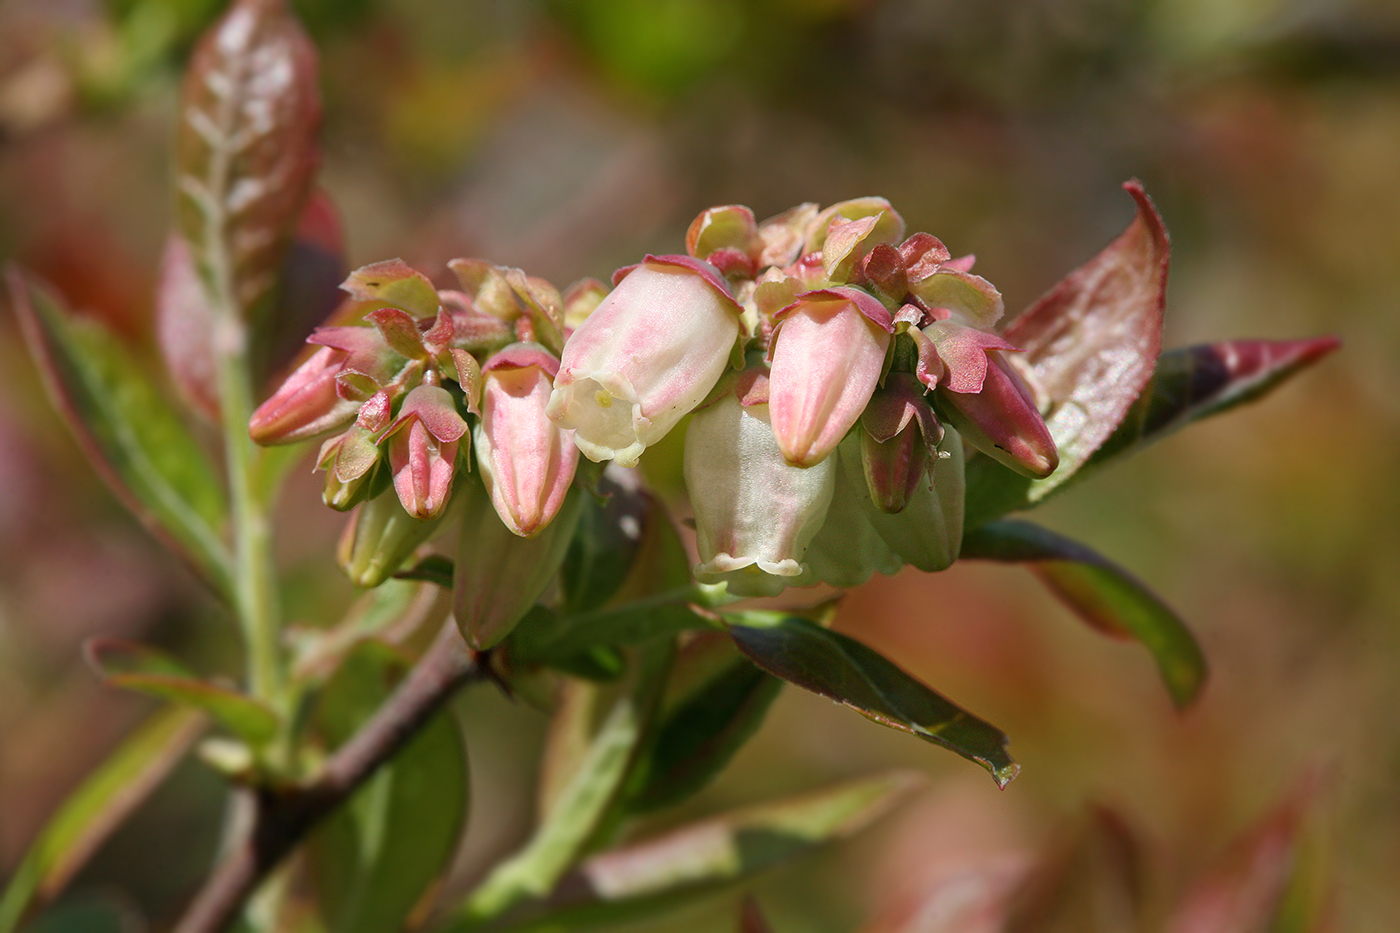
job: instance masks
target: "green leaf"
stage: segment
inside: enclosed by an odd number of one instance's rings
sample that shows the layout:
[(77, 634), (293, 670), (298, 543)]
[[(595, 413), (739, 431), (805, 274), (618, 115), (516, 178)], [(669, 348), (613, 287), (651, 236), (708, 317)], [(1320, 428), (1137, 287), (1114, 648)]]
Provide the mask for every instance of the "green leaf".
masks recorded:
[(924, 781), (923, 776), (907, 772), (894, 772), (840, 784), (807, 794), (732, 811), (591, 857), (579, 869), (575, 882), (560, 887), (573, 895), (560, 898), (548, 913), (508, 928), (517, 931), (571, 930), (594, 925), (610, 930), (629, 920), (651, 916), (752, 877), (835, 839), (847, 837), (873, 822)]
[(741, 651), (753, 662), (775, 676), (847, 706), (875, 722), (910, 733), (926, 741), (937, 744), (987, 768), (1000, 788), (1005, 786), (1020, 770), (1006, 752), (1007, 737), (999, 729), (964, 711), (872, 649), (849, 636), (830, 631), (802, 617), (769, 612), (748, 612), (725, 616), (728, 631)]
[(435, 627), (445, 620), (448, 609), (446, 592), (436, 585), (415, 580), (391, 579), (364, 593), (351, 607), (342, 620), (331, 628), (301, 627), (289, 629), (286, 635), (293, 652), (293, 677), (299, 681), (320, 680), (338, 667), (342, 659), (364, 640), (375, 639), (394, 645), (404, 644), (429, 626)]
[(613, 812), (639, 745), (654, 714), (662, 678), (672, 657), (668, 644), (638, 652), (627, 682), (612, 688), (590, 684), (576, 684), (569, 688), (577, 692), (574, 707), (563, 710), (568, 722), (556, 727), (543, 781), (546, 804), (540, 824), (523, 850), (496, 866), (456, 913), (447, 930), (470, 930), (490, 921), (525, 899), (545, 897), (578, 860)]
[[(1110, 437), (1081, 466), (1073, 478), (1076, 482), (1108, 463), (1144, 448), (1184, 426), (1262, 397), (1340, 346), (1337, 338), (1323, 337), (1299, 340), (1277, 341), (1250, 340), (1221, 342), (1175, 349), (1162, 354), (1151, 380)], [(1049, 491), (983, 457), (974, 457), (967, 465), (967, 527), (971, 529), (1011, 511), (1028, 507), (1059, 487)]]
[(193, 709), (177, 707), (158, 712), (120, 745), (63, 804), (38, 835), (11, 878), (0, 902), (0, 933), (12, 933), (32, 908), (55, 897), (101, 844), (168, 774), (203, 730), (205, 718)]
[(586, 500), (578, 528), (567, 555), (561, 577), (569, 614), (596, 610), (608, 603), (620, 604), (683, 588), (691, 583), (690, 559), (665, 506), (639, 484), (632, 471), (615, 468), (603, 471), (597, 483), (597, 497)]
[[(466, 751), (458, 726), (449, 711), (439, 712), (428, 725), (313, 833), (309, 847), (313, 877), (328, 933), (394, 933), (404, 928), (408, 918), (450, 866), (466, 820), (469, 790)], [(351, 653), (322, 694), (316, 720), (321, 735), (331, 746), (345, 742), (378, 709), (408, 665), (388, 647), (368, 641)]]
[(511, 635), (511, 659), (520, 664), (557, 666), (601, 646), (631, 645), (711, 625), (708, 619), (699, 615), (687, 605), (671, 603), (651, 606), (632, 604), (615, 610), (594, 612), (572, 617), (541, 613), (529, 614)]
[(220, 534), (227, 520), (227, 507), (219, 476), (191, 434), (141, 365), (127, 353), (116, 336), (100, 322), (72, 315), (49, 289), (28, 282), (16, 269), (8, 274), (10, 290), (29, 347), (40, 368), (51, 397), (92, 462), (121, 500), (155, 533), (202, 572), (224, 593), (229, 593), (231, 558)]
[(783, 684), (736, 652), (731, 641), (717, 634), (692, 640), (681, 652), (668, 679), (668, 690), (651, 741), (634, 771), (634, 788), (627, 805), (633, 812), (645, 812), (671, 806), (699, 791), (723, 769), (743, 744), (756, 732)]
[(268, 706), (238, 691), (202, 680), (172, 657), (151, 647), (119, 640), (95, 639), (86, 644), (87, 658), (109, 686), (122, 688), (199, 710), (208, 714), (250, 745), (259, 746), (271, 741), (278, 733), (279, 717)]
[(1198, 696), (1207, 676), (1207, 663), (1195, 639), (1178, 616), (1135, 577), (1086, 546), (1028, 522), (1010, 520), (988, 523), (965, 536), (962, 557), (1029, 564), (1046, 585), (1086, 622), (1107, 634), (1139, 641), (1152, 653), (1167, 689), (1178, 708), (1185, 708)]
[(1139, 450), (1185, 425), (1220, 413), (1264, 396), (1301, 371), (1341, 347), (1335, 336), (1285, 341), (1248, 340), (1221, 342), (1177, 349), (1164, 354), (1149, 385), (1131, 409), (1114, 435), (1100, 447), (1087, 466), (1092, 467)]

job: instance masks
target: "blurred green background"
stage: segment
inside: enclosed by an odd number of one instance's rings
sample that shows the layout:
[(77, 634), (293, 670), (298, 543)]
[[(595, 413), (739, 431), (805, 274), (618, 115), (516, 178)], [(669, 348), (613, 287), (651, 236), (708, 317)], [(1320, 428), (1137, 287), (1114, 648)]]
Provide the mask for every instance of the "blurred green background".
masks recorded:
[[(689, 220), (709, 204), (748, 203), (761, 218), (798, 203), (879, 194), (958, 253), (973, 252), (1014, 313), (1109, 241), (1133, 216), (1121, 182), (1141, 178), (1174, 236), (1166, 343), (1340, 334), (1345, 349), (1261, 404), (1194, 428), (1055, 501), (1035, 516), (1116, 558), (1160, 591), (1199, 633), (1214, 673), (1197, 707), (1175, 715), (1144, 651), (1089, 633), (1021, 570), (966, 563), (933, 578), (909, 572), (851, 593), (837, 622), (1008, 733), (1025, 773), (1004, 792), (964, 761), (789, 689), (757, 740), (692, 809), (699, 811), (897, 765), (927, 772), (930, 783), (905, 812), (824, 856), (768, 877), (752, 889), (779, 931), (844, 931), (895, 914), (956, 873), (1023, 864), (1064, 838), (1092, 806), (1111, 806), (1142, 840), (1143, 895), (1160, 918), (1248, 827), (1299, 786), (1308, 787), (1303, 873), (1315, 887), (1300, 915), (1332, 909), (1340, 930), (1400, 930), (1400, 503), (1400, 312), (1400, 7), (1391, 0), (513, 0), (308, 0), (296, 4), (321, 48), (326, 109), (324, 183), (342, 212), (351, 266), (398, 255), (436, 276), (452, 256), (479, 256), (555, 280), (600, 277), (648, 252), (680, 252)], [(0, 877), (10, 870), (52, 806), (150, 707), (102, 689), (79, 658), (81, 640), (101, 633), (170, 645), (205, 670), (237, 672), (236, 641), (189, 575), (119, 509), (47, 406), (7, 308), (0, 325)], [(55, 283), (75, 305), (107, 318), (148, 351), (154, 271), (173, 206), (168, 177), (180, 64), (219, 0), (6, 0), (0, 13), (0, 253)], [(80, 930), (114, 903), (131, 930), (169, 922), (217, 844), (218, 784), (191, 764), (100, 853), (63, 903)], [(463, 701), (477, 805), (454, 885), (463, 886), (525, 831), (541, 717), (481, 689)], [(289, 488), (282, 541), (294, 617), (311, 618), (351, 598), (330, 557), (340, 518), (322, 508), (309, 475)], [(733, 903), (721, 900), (691, 912), (688, 930), (731, 928)]]

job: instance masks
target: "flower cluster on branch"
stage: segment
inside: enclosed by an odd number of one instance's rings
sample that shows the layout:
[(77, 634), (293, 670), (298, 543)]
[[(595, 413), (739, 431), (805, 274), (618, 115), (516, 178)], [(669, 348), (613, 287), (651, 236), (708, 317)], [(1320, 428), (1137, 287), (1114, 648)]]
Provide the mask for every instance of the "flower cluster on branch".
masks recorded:
[[(964, 441), (1026, 476), (1043, 478), (1056, 468), (1057, 450), (1026, 381), (1013, 362), (1017, 348), (994, 331), (1004, 311), (1000, 292), (929, 233), (905, 236), (904, 221), (884, 198), (860, 198), (827, 207), (804, 204), (760, 224), (745, 206), (714, 207), (699, 214), (687, 233), (687, 254), (650, 256), (616, 273), (612, 291), (589, 279), (562, 293), (543, 280), (473, 259), (452, 262), (461, 288), (436, 291), (424, 276), (395, 260), (363, 268), (346, 284), (369, 326), (323, 326), (308, 339), (318, 348), (254, 414), (250, 431), (261, 444), (325, 438), (317, 466), (326, 473), (324, 500), (335, 509), (359, 508), (342, 541), (341, 562), (362, 586), (382, 582), (434, 533), (454, 500), (489, 500), (503, 532), (526, 539), (550, 532), (534, 549), (552, 554), (572, 529), (552, 529), (573, 484), (579, 456), (630, 466), (688, 416), (684, 471), (695, 514), (701, 583), (725, 583), (735, 596), (774, 595), (791, 585), (851, 586), (908, 564), (933, 572), (956, 560), (963, 532)], [(477, 518), (458, 552), (510, 554), (515, 546)], [(477, 625), (477, 643), (494, 642), (516, 620), (504, 617)], [(523, 614), (553, 574), (549, 568), (507, 614)]]

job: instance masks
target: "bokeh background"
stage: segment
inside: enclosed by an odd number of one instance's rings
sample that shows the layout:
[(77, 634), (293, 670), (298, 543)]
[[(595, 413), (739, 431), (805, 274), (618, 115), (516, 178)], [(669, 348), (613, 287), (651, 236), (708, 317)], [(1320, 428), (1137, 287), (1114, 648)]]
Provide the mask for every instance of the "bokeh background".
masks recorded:
[[(1259, 405), (1199, 425), (1055, 500), (1035, 517), (1113, 556), (1165, 595), (1202, 639), (1214, 676), (1195, 709), (1174, 714), (1144, 651), (1090, 633), (1018, 568), (964, 563), (941, 575), (878, 579), (847, 598), (837, 622), (1008, 733), (1024, 774), (1004, 792), (964, 761), (812, 697), (786, 691), (758, 738), (693, 808), (697, 813), (894, 766), (925, 772), (929, 782), (900, 812), (846, 843), (751, 887), (777, 930), (843, 932), (902, 914), (954, 877), (993, 884), (1111, 824), (1121, 857), (1089, 859), (1076, 898), (1137, 884), (1156, 930), (1213, 866), (1228, 865), (1240, 837), (1286, 799), (1297, 805), (1300, 917), (1330, 916), (1335, 930), (1400, 930), (1400, 536), (1400, 181), (1400, 7), (1391, 0), (484, 0), (306, 0), (295, 4), (321, 48), (326, 110), (324, 184), (341, 210), (351, 266), (398, 255), (435, 275), (452, 256), (480, 256), (567, 284), (657, 252), (681, 251), (688, 221), (709, 204), (748, 203), (761, 218), (798, 203), (879, 194), (958, 253), (971, 252), (1015, 312), (1108, 242), (1133, 216), (1121, 182), (1141, 178), (1173, 233), (1166, 343), (1340, 334), (1345, 349)], [(48, 812), (150, 706), (102, 689), (79, 658), (83, 639), (101, 634), (156, 640), (206, 670), (235, 674), (240, 660), (227, 621), (99, 484), (43, 397), (8, 310), (0, 306), (0, 877), (13, 867)], [(53, 282), (74, 304), (109, 319), (148, 353), (155, 265), (171, 218), (170, 153), (179, 70), (194, 38), (223, 5), (215, 0), (10, 0), (0, 6), (0, 253)], [(53, 929), (138, 929), (168, 922), (214, 852), (219, 784), (194, 764), (184, 768), (78, 878)], [(477, 807), (456, 884), (525, 832), (542, 719), (481, 689), (462, 701)], [(321, 508), (310, 477), (289, 489), (282, 546), (293, 613), (312, 618), (352, 598), (329, 553), (340, 518)], [(734, 902), (721, 899), (659, 929), (730, 929)]]

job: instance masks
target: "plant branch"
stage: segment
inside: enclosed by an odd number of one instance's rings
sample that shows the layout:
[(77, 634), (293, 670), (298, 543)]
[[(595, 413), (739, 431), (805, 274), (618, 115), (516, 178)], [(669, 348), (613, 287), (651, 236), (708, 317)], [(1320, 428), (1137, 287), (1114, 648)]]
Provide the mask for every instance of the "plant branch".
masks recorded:
[(486, 676), (480, 655), (469, 650), (451, 621), (389, 699), (363, 727), (331, 756), (313, 780), (290, 788), (248, 787), (239, 791), (249, 816), (242, 830), (175, 928), (177, 933), (215, 933), (228, 927), (257, 886), (321, 820), (329, 815), (425, 726), (460, 686)]

